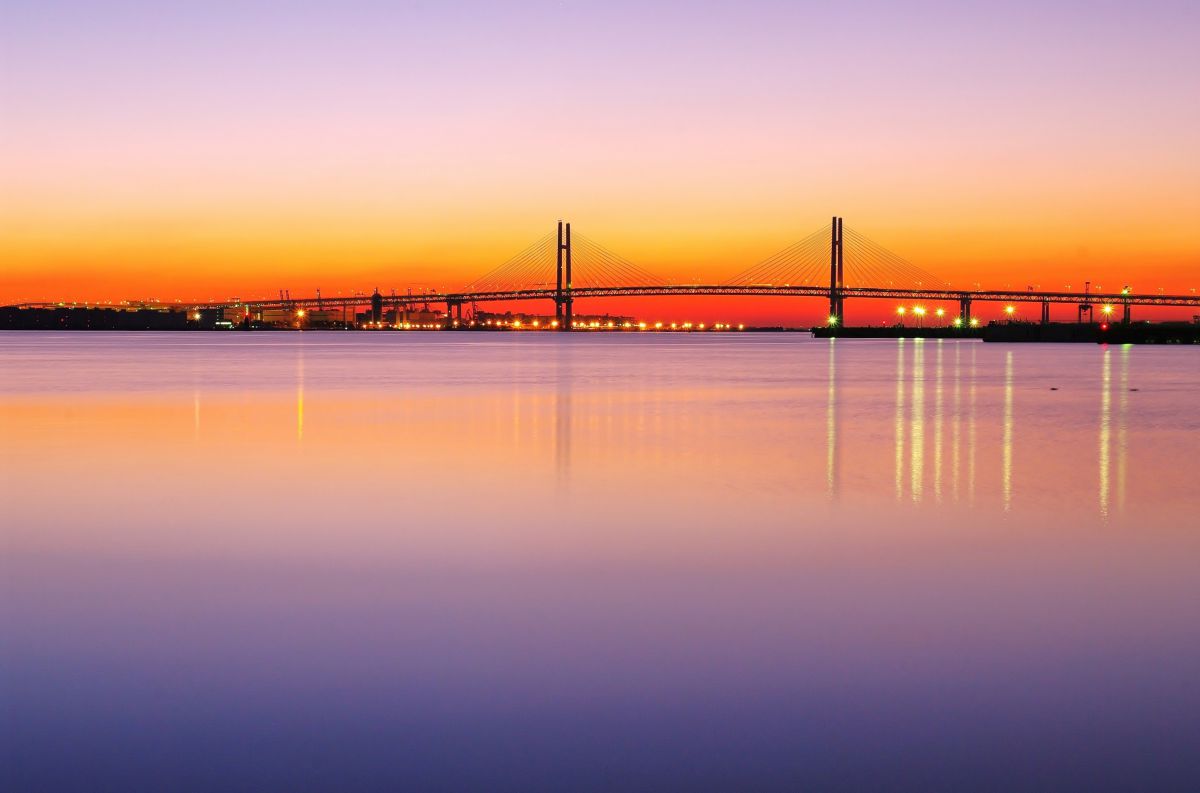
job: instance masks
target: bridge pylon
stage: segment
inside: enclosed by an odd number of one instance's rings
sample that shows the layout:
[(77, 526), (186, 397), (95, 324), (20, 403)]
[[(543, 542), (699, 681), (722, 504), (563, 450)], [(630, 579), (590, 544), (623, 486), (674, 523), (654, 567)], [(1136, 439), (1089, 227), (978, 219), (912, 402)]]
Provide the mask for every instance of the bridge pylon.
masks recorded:
[(831, 223), (830, 266), (830, 282), (829, 325), (844, 326), (844, 298), (842, 294), (844, 286), (844, 252), (842, 228), (842, 218), (834, 216)]
[(556, 279), (555, 301), (556, 307), (556, 320), (559, 331), (571, 331), (573, 322), (572, 267), (571, 232), (569, 222), (558, 221), (557, 234)]

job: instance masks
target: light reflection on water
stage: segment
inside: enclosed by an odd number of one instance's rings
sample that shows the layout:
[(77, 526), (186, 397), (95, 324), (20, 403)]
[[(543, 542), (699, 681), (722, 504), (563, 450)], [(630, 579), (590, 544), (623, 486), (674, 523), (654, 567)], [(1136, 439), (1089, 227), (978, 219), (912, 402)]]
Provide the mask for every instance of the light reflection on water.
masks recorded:
[(933, 341), (815, 341), (796, 335), (606, 336), (311, 334), (5, 334), (0, 337), (0, 500), (4, 504), (2, 636), (5, 789), (468, 789), (595, 789), (863, 787), (1131, 787), (1146, 777), (1191, 782), (1200, 709), (1197, 550), (1193, 466), (1200, 428), (1192, 406), (1200, 381), (1196, 350)]

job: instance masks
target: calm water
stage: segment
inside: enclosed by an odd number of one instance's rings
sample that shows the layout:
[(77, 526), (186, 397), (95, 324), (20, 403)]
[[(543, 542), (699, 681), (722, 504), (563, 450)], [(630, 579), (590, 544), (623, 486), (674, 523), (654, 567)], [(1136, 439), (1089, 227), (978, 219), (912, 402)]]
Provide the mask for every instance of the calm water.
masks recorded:
[(0, 334), (0, 722), (6, 791), (403, 790), (1191, 789), (1200, 786), (1200, 498), (1200, 350), (904, 341), (816, 341), (798, 335)]

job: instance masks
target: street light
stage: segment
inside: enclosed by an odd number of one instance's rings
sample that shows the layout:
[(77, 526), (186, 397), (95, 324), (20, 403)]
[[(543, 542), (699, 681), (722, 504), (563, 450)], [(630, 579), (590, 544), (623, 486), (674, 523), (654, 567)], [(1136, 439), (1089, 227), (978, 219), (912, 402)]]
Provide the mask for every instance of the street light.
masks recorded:
[(1015, 307), (1011, 305), (1007, 305), (1004, 310), (1007, 315), (1011, 318), (1015, 313)]
[(918, 306), (913, 309), (914, 314), (918, 317), (918, 324), (919, 326), (923, 325), (923, 318), (926, 313), (926, 308)]

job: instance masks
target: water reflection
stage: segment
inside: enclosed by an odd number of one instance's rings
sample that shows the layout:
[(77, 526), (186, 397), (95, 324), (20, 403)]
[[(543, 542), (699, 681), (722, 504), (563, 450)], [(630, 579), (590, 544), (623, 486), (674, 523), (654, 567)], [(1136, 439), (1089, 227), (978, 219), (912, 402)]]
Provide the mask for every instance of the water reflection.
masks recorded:
[(304, 345), (297, 345), (296, 401), (296, 436), (297, 442), (302, 442), (304, 435), (304, 390), (305, 376)]
[(1106, 345), (1101, 353), (1101, 378), (1098, 463), (1099, 468), (1098, 483), (1099, 510), (1101, 517), (1108, 518), (1109, 512), (1111, 434), (1111, 349)]
[(904, 493), (903, 483), (904, 465), (905, 419), (904, 403), (905, 399), (905, 374), (904, 361), (905, 339), (899, 339), (896, 348), (896, 382), (895, 405), (895, 496), (897, 500), (902, 500)]
[(560, 493), (566, 493), (569, 484), (571, 465), (572, 409), (572, 379), (573, 375), (571, 358), (572, 350), (571, 345), (565, 344), (556, 349), (555, 362), (555, 375), (553, 396), (554, 402), (554, 456), (557, 485)]
[(837, 493), (838, 461), (838, 452), (837, 413), (838, 407), (836, 369), (836, 339), (828, 339), (828, 365), (826, 417), (826, 490), (828, 498), (833, 499)]
[(1002, 453), (1002, 466), (1001, 479), (1003, 508), (1006, 512), (1010, 510), (1012, 505), (1013, 445), (1014, 422), (1013, 411), (1013, 351), (1005, 351), (1004, 391), (1004, 405), (1003, 409), (1001, 449)]
[[(992, 467), (985, 458), (982, 471), (998, 484), (1000, 510), (1013, 511), (1023, 470), (1018, 463), (1016, 437), (1022, 418), (1016, 398), (1021, 369), (1014, 350), (997, 350), (1000, 377), (990, 380), (979, 368), (980, 345), (935, 343), (932, 366), (927, 365), (927, 345), (920, 340), (900, 341), (892, 349), (896, 361), (891, 426), (893, 445), (892, 481), (895, 498), (920, 503), (925, 495), (924, 486), (931, 476), (934, 503), (965, 500), (968, 505), (975, 505), (979, 464), (979, 425), (981, 410), (994, 414), (997, 440), (993, 442), (998, 466)], [(1098, 353), (1100, 363), (1095, 503), (1098, 515), (1107, 518), (1114, 509), (1125, 510), (1129, 485), (1131, 387), (1129, 378), (1134, 349), (1128, 345), (1118, 348), (1104, 348)], [(831, 352), (826, 393), (826, 490), (831, 492), (835, 461), (840, 461), (843, 453), (834, 444), (853, 434), (853, 427), (841, 427), (839, 418), (845, 410), (846, 394), (839, 394)], [(850, 455), (862, 453), (858, 444), (850, 443)], [(1086, 382), (1082, 373), (1067, 382)], [(848, 464), (862, 463), (852, 456)], [(931, 423), (931, 435), (927, 435), (927, 423)]]
[(911, 496), (913, 501), (920, 502), (923, 494), (924, 460), (925, 439), (924, 434), (924, 339), (914, 339), (912, 379), (911, 424), (910, 428), (911, 440), (910, 446), (911, 452), (910, 470), (911, 476)]
[[(944, 500), (947, 475), (950, 481), (951, 497), (955, 502), (961, 498), (964, 463), (963, 445), (967, 445), (966, 474), (969, 497), (974, 497), (976, 418), (975, 348), (970, 346), (970, 371), (963, 371), (964, 344), (953, 344), (952, 385), (947, 389), (947, 343), (941, 339), (935, 342), (932, 370), (926, 364), (926, 340), (910, 340), (911, 352), (906, 354), (906, 340), (900, 340), (896, 346), (896, 383), (893, 425), (894, 447), (894, 486), (896, 498), (903, 499), (906, 493), (911, 501), (920, 503), (924, 497), (926, 477), (931, 474), (935, 503)], [(927, 420), (930, 409), (927, 393), (932, 388), (932, 436), (927, 438)], [(1008, 410), (1011, 431), (1011, 385), (1010, 381)], [(827, 415), (835, 417), (832, 397)], [(836, 428), (827, 429), (827, 436), (832, 436)], [(1011, 361), (1008, 370), (1011, 381)]]
[[(1200, 431), (1186, 398), (1200, 390), (1196, 351), (1041, 345), (1017, 348), (971, 342), (818, 342), (787, 333), (681, 337), (308, 334), (30, 335), (0, 339), (0, 541), (0, 674), (10, 790), (146, 790), (148, 762), (156, 779), (197, 778), (196, 790), (235, 789), (251, 767), (264, 790), (364, 789), (353, 780), (386, 778), (413, 789), (579, 790), (579, 780), (603, 777), (592, 789), (736, 789), (750, 766), (762, 789), (884, 789), (917, 767), (925, 776), (915, 787), (1029, 789), (1089, 767), (1102, 776), (1132, 750), (1120, 788), (1136, 788), (1148, 768), (1195, 767), (1197, 623), (1199, 535), (1186, 530), (1199, 507), (1190, 466)], [(1097, 537), (1098, 490), (1109, 529)], [(896, 724), (918, 726), (897, 745)]]
[(953, 406), (951, 424), (952, 449), (951, 456), (952, 497), (954, 501), (958, 501), (960, 494), (960, 476), (962, 433), (962, 403), (961, 399), (962, 385), (961, 356), (962, 344), (954, 344)]
[(934, 481), (935, 501), (942, 502), (943, 437), (943, 362), (944, 340), (938, 338), (936, 342), (935, 388), (934, 431)]
[(968, 394), (967, 459), (968, 504), (973, 506), (975, 502), (976, 486), (976, 469), (977, 429), (976, 425), (977, 409), (976, 403), (978, 374), (977, 369), (977, 356), (978, 348), (975, 344), (970, 346), (970, 357), (971, 361)]
[[(1114, 482), (1115, 477), (1116, 511), (1123, 512), (1125, 508), (1128, 471), (1128, 429), (1130, 398), (1130, 362), (1132, 354), (1132, 345), (1122, 345), (1115, 354), (1118, 359), (1119, 372), (1116, 383), (1112, 372), (1114, 352), (1111, 346), (1106, 345), (1101, 352), (1100, 395), (1098, 437), (1098, 507), (1101, 517), (1108, 518), (1112, 510)], [(1114, 388), (1117, 392), (1114, 412)]]
[(1121, 346), (1120, 355), (1120, 395), (1118, 401), (1117, 440), (1117, 509), (1123, 512), (1125, 505), (1127, 475), (1128, 413), (1130, 388), (1129, 383), (1129, 368), (1133, 344), (1126, 344)]
[(198, 386), (193, 389), (193, 441), (198, 442), (200, 438), (201, 413), (200, 390)]

